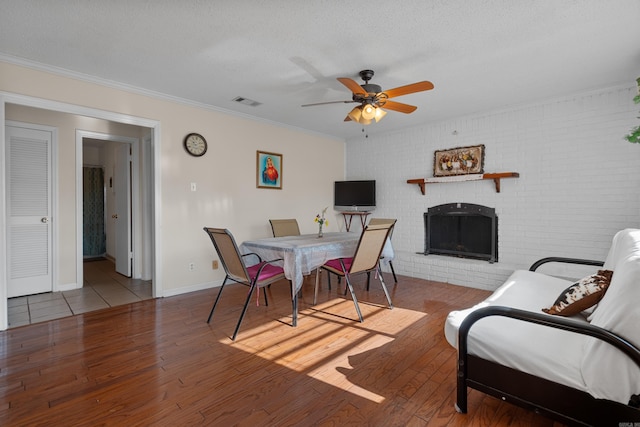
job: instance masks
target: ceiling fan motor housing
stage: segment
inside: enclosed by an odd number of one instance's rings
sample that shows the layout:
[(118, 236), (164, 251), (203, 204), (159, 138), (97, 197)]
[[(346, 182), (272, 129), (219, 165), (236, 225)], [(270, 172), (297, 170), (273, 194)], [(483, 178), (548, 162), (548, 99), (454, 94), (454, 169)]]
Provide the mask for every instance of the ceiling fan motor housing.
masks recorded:
[(363, 70), (359, 72), (360, 77), (367, 83), (373, 77), (374, 73), (374, 71), (372, 70)]
[(367, 103), (371, 103), (375, 102), (377, 97), (381, 90), (379, 85), (365, 84), (366, 85), (361, 85), (368, 95), (358, 94), (354, 93), (352, 96), (352, 100), (356, 102)]
[(368, 83), (374, 74), (374, 70), (363, 70), (359, 72), (360, 77), (366, 82), (360, 86), (367, 92), (368, 96), (364, 96), (360, 95), (356, 98), (355, 94), (353, 99), (360, 102), (370, 100), (368, 101), (373, 101), (376, 94), (377, 94), (383, 91), (380, 85)]
[(373, 84), (367, 83), (360, 86), (369, 94), (376, 94), (380, 92), (382, 92), (381, 86), (376, 84)]

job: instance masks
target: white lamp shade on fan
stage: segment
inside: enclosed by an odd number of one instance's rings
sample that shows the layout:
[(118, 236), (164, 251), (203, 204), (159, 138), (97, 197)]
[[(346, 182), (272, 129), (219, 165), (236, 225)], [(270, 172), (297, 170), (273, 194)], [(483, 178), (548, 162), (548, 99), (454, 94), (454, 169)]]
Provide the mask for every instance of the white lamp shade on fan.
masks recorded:
[(374, 117), (376, 122), (380, 121), (387, 113), (382, 108), (378, 107), (375, 110), (375, 115)]
[(386, 114), (386, 112), (380, 108), (370, 104), (367, 104), (356, 107), (349, 112), (348, 117), (352, 120), (360, 124), (364, 125), (368, 125), (374, 120), (377, 122), (383, 118)]
[(369, 104), (366, 104), (362, 106), (362, 117), (367, 120), (373, 120), (376, 114), (376, 109), (373, 105)]

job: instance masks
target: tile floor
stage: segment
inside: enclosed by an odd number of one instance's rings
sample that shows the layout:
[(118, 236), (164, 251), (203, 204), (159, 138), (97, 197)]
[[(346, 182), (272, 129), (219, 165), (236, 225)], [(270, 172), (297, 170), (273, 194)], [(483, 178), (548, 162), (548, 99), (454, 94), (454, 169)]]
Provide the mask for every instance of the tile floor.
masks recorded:
[(8, 299), (8, 318), (9, 328), (36, 323), (101, 309), (113, 306), (121, 305), (152, 298), (152, 288), (151, 281), (144, 281), (128, 278), (115, 272), (115, 267), (112, 261), (104, 259), (93, 261), (84, 262), (84, 283), (83, 288), (69, 291), (53, 292), (12, 298)]

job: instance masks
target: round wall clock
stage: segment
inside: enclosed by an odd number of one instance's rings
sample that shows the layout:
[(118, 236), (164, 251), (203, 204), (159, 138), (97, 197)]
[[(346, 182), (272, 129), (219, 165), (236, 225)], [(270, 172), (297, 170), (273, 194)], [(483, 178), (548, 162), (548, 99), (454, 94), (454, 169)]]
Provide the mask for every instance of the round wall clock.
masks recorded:
[(207, 149), (207, 143), (204, 137), (197, 133), (190, 133), (185, 137), (184, 142), (184, 147), (187, 152), (192, 155), (198, 157), (202, 156), (206, 153)]

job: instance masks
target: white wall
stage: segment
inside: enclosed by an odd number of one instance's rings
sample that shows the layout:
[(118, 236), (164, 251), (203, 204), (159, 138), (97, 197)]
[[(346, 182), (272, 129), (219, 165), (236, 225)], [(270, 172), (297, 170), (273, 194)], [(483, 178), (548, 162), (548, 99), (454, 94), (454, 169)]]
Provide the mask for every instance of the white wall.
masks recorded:
[[(161, 129), (160, 157), (161, 185), (161, 253), (158, 262), (163, 285), (160, 297), (209, 287), (220, 283), (224, 276), (222, 270), (211, 270), (211, 261), (215, 259), (213, 247), (201, 227), (214, 226), (230, 228), (239, 242), (251, 238), (270, 236), (269, 218), (293, 217), (298, 219), (302, 232), (315, 232), (314, 216), (324, 207), (332, 204), (333, 181), (344, 179), (345, 142), (261, 121), (257, 121), (196, 106), (136, 93), (0, 62), (0, 91), (158, 121)], [(256, 150), (283, 154), (283, 190), (269, 190), (256, 188)], [(64, 252), (59, 270), (75, 272), (75, 212), (65, 210), (60, 234), (62, 242), (60, 250)], [(75, 206), (75, 171), (65, 163), (60, 169), (61, 206)], [(192, 158), (183, 150), (183, 137), (190, 132), (199, 132), (208, 139), (209, 149), (203, 158)], [(75, 139), (60, 136), (60, 159), (75, 164), (75, 152), (66, 149), (75, 146)], [(317, 162), (319, 149), (331, 162)], [(191, 182), (197, 183), (197, 192), (189, 191)], [(189, 271), (188, 263), (195, 263), (196, 271)], [(65, 275), (57, 280), (69, 280)], [(267, 103), (259, 108), (270, 108)]]
[[(633, 86), (604, 90), (501, 111), (490, 112), (410, 129), (377, 137), (372, 135), (347, 141), (347, 179), (377, 179), (378, 206), (373, 216), (398, 218), (393, 238), (397, 258), (393, 261), (396, 272), (411, 276), (494, 290), (515, 268), (528, 268), (535, 260), (547, 256), (564, 256), (604, 260), (614, 232), (620, 229), (640, 226), (640, 146), (626, 142), (622, 137), (637, 123), (638, 109), (632, 100), (637, 91)], [(414, 254), (424, 249), (424, 229), (423, 214), (429, 207), (452, 202), (474, 203), (494, 207), (499, 218), (499, 262), (493, 265), (484, 261), (464, 260), (441, 256)], [(520, 178), (501, 180), (501, 193), (496, 193), (493, 180), (458, 183), (427, 184), (425, 196), (421, 195), (418, 185), (406, 184), (407, 179), (432, 177), (434, 150), (485, 144), (485, 172), (520, 172)], [(391, 112), (384, 120), (393, 120)]]
[[(640, 226), (639, 164), (640, 148), (621, 139), (637, 121), (637, 107), (632, 101), (636, 89), (630, 86), (431, 124), (391, 134), (349, 140), (345, 146), (343, 142), (275, 125), (13, 65), (0, 62), (0, 91), (8, 92), (156, 120), (161, 123), (161, 228), (162, 250), (159, 261), (166, 296), (218, 284), (223, 272), (208, 267), (215, 255), (202, 229), (204, 225), (227, 227), (233, 231), (238, 241), (270, 235), (267, 219), (275, 217), (297, 217), (302, 232), (315, 232), (314, 215), (332, 202), (332, 181), (345, 178), (345, 160), (348, 179), (378, 179), (378, 206), (374, 216), (399, 218), (393, 237), (397, 256), (394, 265), (399, 273), (465, 285), (494, 288), (515, 268), (525, 268), (536, 259), (550, 254), (603, 259), (613, 233), (620, 228)], [(431, 206), (452, 202), (477, 203), (495, 207), (500, 219), (499, 234), (500, 260), (497, 264), (413, 254), (423, 249), (424, 224), (422, 214)], [(432, 176), (433, 150), (476, 144), (486, 145), (485, 172), (517, 171), (522, 177), (502, 181), (502, 193), (496, 194), (491, 181), (427, 185), (427, 196), (421, 195), (417, 186), (406, 184), (407, 179)], [(257, 149), (284, 154), (284, 190), (262, 190), (255, 187), (255, 154)], [(183, 151), (182, 138), (189, 132), (201, 132), (209, 141), (209, 152), (202, 158), (192, 158)], [(61, 166), (62, 203), (75, 207), (75, 193), (68, 191), (76, 180), (73, 169)], [(61, 245), (61, 263), (75, 271), (75, 248), (71, 242)], [(75, 241), (75, 213), (64, 211), (70, 221), (59, 234)], [(342, 217), (335, 217), (328, 230), (342, 228)], [(331, 162), (317, 162), (318, 146)], [(75, 140), (60, 136), (61, 151)], [(190, 182), (197, 182), (198, 192), (189, 192)], [(59, 157), (74, 162), (74, 152)], [(188, 271), (188, 263), (195, 262), (196, 271)]]
[[(103, 158), (103, 147), (89, 146), (83, 145), (83, 166), (100, 166), (104, 167)], [(7, 110), (11, 109), (10, 105)]]

